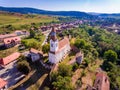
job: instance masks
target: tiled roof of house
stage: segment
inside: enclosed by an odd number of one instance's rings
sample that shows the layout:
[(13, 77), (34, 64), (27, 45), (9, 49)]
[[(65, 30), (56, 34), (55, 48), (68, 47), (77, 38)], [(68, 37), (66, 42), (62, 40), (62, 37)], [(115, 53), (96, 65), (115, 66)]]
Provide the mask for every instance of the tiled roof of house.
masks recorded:
[(0, 79), (0, 89), (4, 87), (7, 83), (7, 81), (6, 81), (1, 78)]
[(20, 53), (18, 52), (16, 52), (6, 57), (1, 59), (0, 62), (0, 64), (5, 65), (6, 65), (11, 62), (17, 59), (18, 57), (19, 59)]
[(33, 48), (31, 48), (30, 51), (32, 53), (39, 54), (37, 53), (43, 54), (43, 52), (41, 51), (39, 51)]
[(106, 74), (102, 72), (98, 72), (96, 75), (96, 79), (94, 85), (95, 88), (98, 88), (98, 90), (110, 90), (110, 85), (109, 80), (107, 74)]
[(15, 41), (16, 42), (21, 41), (21, 38), (17, 36), (15, 37), (5, 38), (4, 40), (4, 44), (8, 44), (12, 42), (10, 41)]
[(7, 34), (3, 35), (0, 35), (0, 39), (9, 38), (10, 37), (14, 37), (18, 35), (15, 34)]

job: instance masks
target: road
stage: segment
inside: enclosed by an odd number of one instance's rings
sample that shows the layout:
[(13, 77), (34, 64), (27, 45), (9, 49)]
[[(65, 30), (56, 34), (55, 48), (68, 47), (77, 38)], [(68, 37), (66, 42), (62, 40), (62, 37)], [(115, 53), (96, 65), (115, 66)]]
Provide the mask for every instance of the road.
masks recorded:
[(46, 43), (49, 35), (51, 31), (52, 30), (48, 30), (42, 33), (46, 36), (44, 42), (43, 41), (42, 46)]

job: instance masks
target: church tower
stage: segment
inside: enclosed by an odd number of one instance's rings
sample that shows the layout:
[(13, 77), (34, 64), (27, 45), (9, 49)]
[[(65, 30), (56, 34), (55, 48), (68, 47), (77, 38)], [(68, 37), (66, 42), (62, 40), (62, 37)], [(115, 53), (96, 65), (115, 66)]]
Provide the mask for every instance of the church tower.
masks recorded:
[(53, 26), (52, 29), (50, 36), (50, 52), (51, 52), (55, 53), (58, 49), (58, 40), (56, 36), (56, 30)]

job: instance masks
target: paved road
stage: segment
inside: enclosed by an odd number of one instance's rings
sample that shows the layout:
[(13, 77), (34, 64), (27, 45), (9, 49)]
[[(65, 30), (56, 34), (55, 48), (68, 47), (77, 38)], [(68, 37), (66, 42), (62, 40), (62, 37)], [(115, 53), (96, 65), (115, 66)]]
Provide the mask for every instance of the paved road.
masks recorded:
[(43, 34), (46, 36), (44, 42), (43, 41), (42, 46), (46, 43), (49, 35), (51, 31), (51, 30), (47, 31)]

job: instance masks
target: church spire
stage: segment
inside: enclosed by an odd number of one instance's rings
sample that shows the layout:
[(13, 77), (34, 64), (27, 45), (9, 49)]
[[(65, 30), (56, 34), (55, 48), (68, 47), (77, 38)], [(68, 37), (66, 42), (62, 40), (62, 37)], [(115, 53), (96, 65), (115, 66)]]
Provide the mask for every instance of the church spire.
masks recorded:
[(52, 27), (51, 36), (50, 34), (51, 37), (50, 38), (54, 41), (58, 40), (57, 39), (56, 35), (56, 31), (55, 27)]

